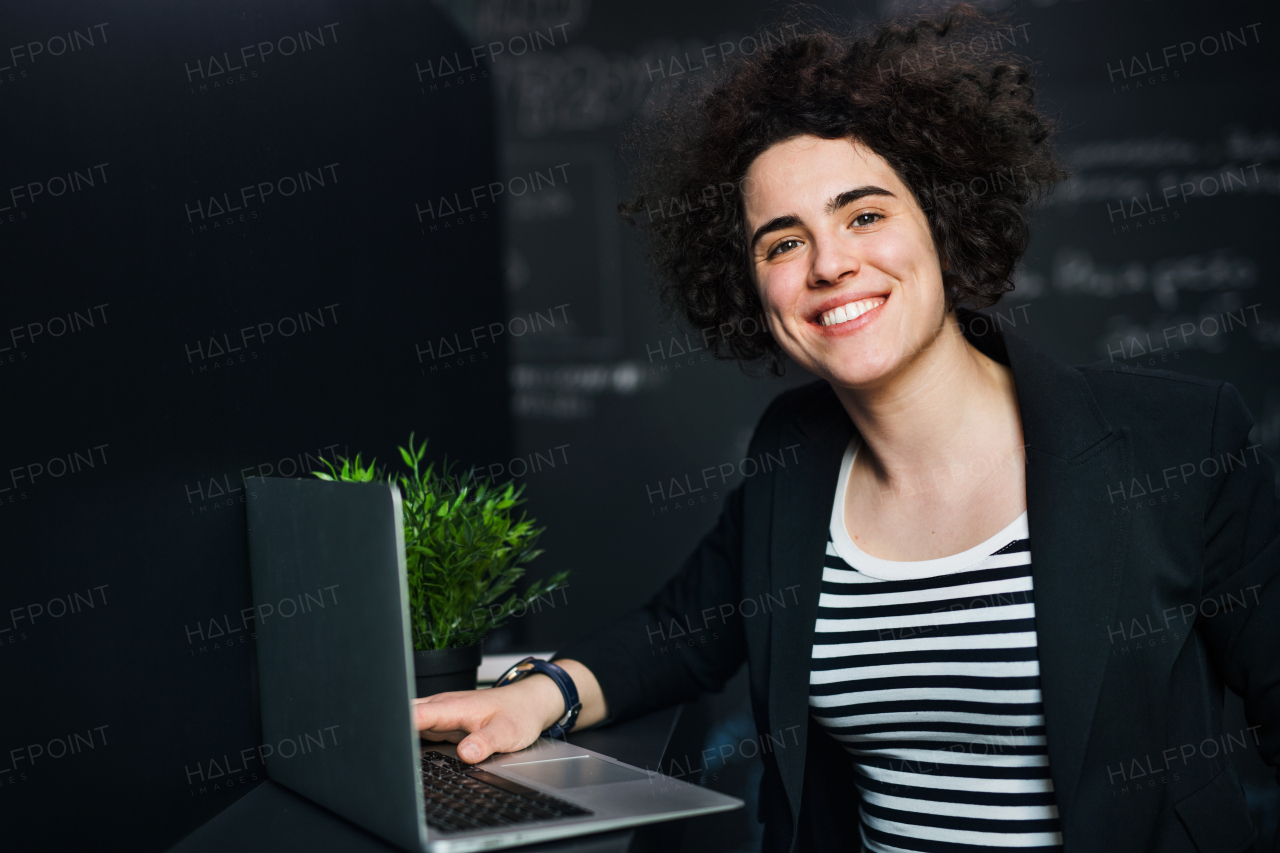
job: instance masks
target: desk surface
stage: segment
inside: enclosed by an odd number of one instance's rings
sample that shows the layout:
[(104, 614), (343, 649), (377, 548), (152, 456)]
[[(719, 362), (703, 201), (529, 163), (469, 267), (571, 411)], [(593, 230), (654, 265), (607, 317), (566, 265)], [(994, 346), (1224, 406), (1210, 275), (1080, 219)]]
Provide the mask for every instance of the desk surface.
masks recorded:
[[(173, 847), (169, 853), (226, 853), (229, 849), (249, 853), (277, 853), (281, 850), (304, 849), (314, 853), (399, 853), (399, 849), (318, 805), (269, 780), (262, 783)], [(665, 709), (628, 722), (571, 735), (568, 741), (641, 768), (657, 769), (678, 720), (680, 707)], [(635, 830), (619, 830), (523, 847), (522, 851), (546, 853), (627, 853)]]

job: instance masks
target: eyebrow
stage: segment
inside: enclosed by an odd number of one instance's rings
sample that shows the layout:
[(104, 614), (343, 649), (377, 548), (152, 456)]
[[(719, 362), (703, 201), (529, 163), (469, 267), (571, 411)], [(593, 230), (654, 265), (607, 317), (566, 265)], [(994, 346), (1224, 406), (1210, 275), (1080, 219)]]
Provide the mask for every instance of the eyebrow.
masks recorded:
[[(897, 198), (892, 192), (877, 186), (867, 185), (846, 191), (830, 199), (823, 208), (828, 216), (865, 197), (872, 196), (885, 196)], [(801, 219), (796, 214), (789, 214), (772, 219), (760, 226), (753, 234), (749, 246), (749, 251), (754, 251), (756, 244), (766, 235), (772, 232), (792, 227), (801, 223)]]

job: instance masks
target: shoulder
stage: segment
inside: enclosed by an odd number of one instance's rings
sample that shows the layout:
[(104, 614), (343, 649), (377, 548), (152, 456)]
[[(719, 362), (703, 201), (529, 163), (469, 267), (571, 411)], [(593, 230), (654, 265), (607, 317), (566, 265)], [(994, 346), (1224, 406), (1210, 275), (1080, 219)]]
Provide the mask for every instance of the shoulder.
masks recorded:
[(831, 386), (826, 380), (817, 379), (782, 392), (775, 397), (766, 409), (759, 422), (759, 427), (779, 428), (784, 423), (797, 421), (816, 416), (820, 417), (843, 411)]
[(1228, 454), (1239, 455), (1251, 451), (1256, 458), (1259, 445), (1250, 442), (1253, 418), (1239, 391), (1229, 382), (1186, 375), (1169, 371), (1144, 369), (1104, 362), (1075, 367), (1089, 387), (1101, 413), (1113, 429), (1126, 429), (1132, 436), (1135, 465), (1145, 468), (1200, 465), (1213, 469)]
[(762, 419), (773, 417), (799, 417), (813, 410), (839, 403), (828, 381), (820, 379), (815, 380), (783, 391), (772, 400)]
[(1113, 390), (1130, 393), (1137, 391), (1147, 394), (1174, 399), (1179, 398), (1197, 398), (1207, 395), (1211, 400), (1225, 383), (1221, 380), (1203, 378), (1171, 371), (1142, 368), (1105, 360), (1077, 366), (1073, 369), (1081, 373), (1089, 384), (1096, 389)]
[(822, 424), (828, 422), (835, 423), (848, 417), (828, 382), (819, 379), (783, 391), (772, 400), (758, 421), (750, 443), (750, 452), (755, 452), (761, 448), (776, 446), (781, 438), (784, 430), (789, 424)]
[(1237, 389), (1225, 380), (1204, 378), (1165, 370), (1156, 370), (1103, 361), (1075, 367), (1089, 387), (1103, 414), (1115, 426), (1159, 425), (1162, 430), (1197, 428), (1212, 430), (1215, 424), (1252, 424), (1252, 418)]

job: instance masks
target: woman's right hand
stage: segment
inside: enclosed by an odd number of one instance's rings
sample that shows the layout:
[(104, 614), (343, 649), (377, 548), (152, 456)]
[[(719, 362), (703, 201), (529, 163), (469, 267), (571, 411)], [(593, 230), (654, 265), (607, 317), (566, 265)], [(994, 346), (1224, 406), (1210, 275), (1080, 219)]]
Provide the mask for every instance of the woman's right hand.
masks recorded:
[[(425, 740), (455, 742), (460, 760), (473, 764), (484, 760), (494, 753), (518, 751), (534, 743), (542, 732), (557, 722), (565, 713), (564, 698), (553, 680), (542, 673), (534, 673), (512, 684), (498, 688), (442, 693), (413, 701), (413, 710), (416, 727)], [(594, 675), (582, 664), (569, 660), (556, 660), (573, 680), (578, 691), (582, 707), (575, 729), (585, 728), (605, 718), (606, 711), (602, 694)]]

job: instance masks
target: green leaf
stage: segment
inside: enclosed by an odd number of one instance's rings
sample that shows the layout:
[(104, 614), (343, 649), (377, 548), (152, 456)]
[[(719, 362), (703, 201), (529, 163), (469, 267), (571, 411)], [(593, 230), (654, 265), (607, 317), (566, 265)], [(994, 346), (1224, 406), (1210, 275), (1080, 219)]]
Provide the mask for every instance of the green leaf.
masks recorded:
[(438, 468), (434, 462), (423, 465), (428, 441), (416, 442), (414, 433), (410, 433), (408, 447), (397, 448), (408, 471), (392, 477), (376, 468), (376, 459), (365, 465), (360, 455), (338, 458), (341, 468), (324, 459), (328, 472), (313, 472), (319, 479), (366, 483), (376, 479), (396, 483), (401, 491), (410, 604), (410, 620), (414, 649), (425, 650), (472, 644), (505, 623), (517, 610), (525, 610), (538, 600), (565, 586), (566, 572), (559, 572), (546, 581), (535, 581), (522, 593), (512, 592), (525, 573), (525, 565), (544, 552), (534, 546), (543, 531), (523, 515), (515, 519), (512, 512), (523, 503), (523, 486), (511, 482), (497, 484), (469, 469), (456, 474), (455, 464), (447, 459)]

